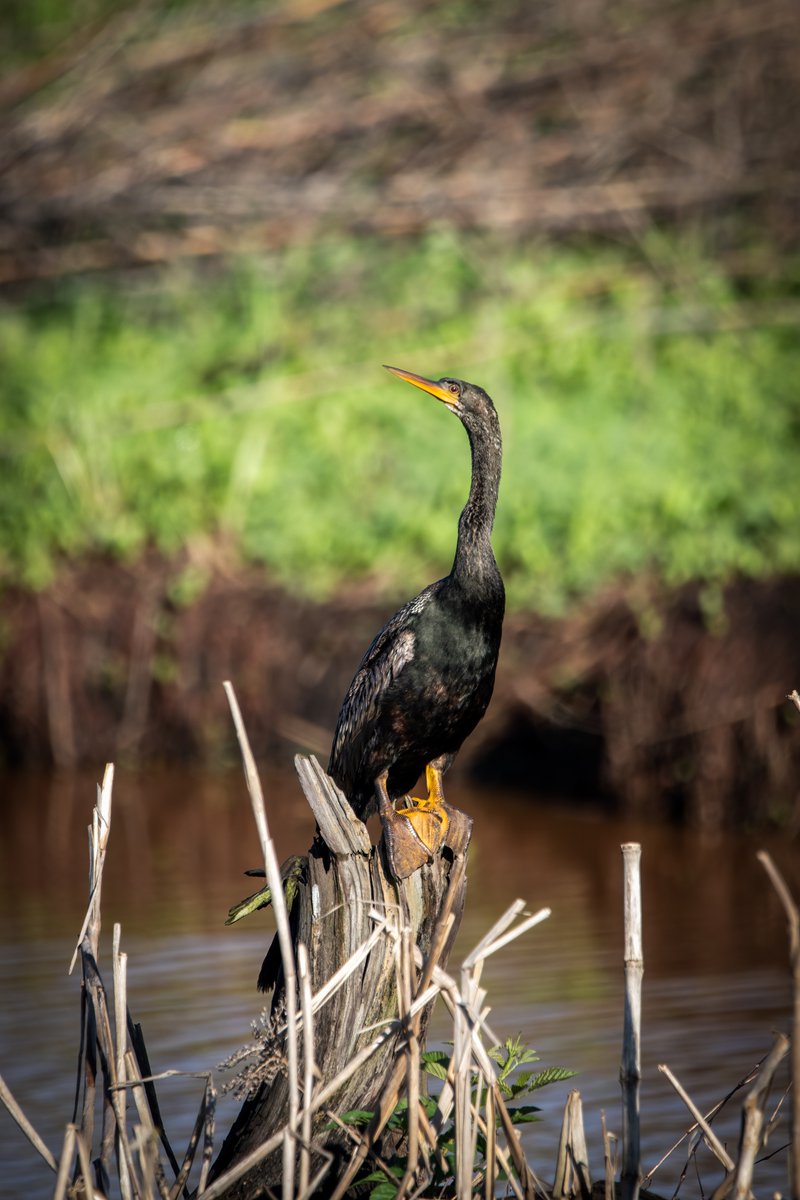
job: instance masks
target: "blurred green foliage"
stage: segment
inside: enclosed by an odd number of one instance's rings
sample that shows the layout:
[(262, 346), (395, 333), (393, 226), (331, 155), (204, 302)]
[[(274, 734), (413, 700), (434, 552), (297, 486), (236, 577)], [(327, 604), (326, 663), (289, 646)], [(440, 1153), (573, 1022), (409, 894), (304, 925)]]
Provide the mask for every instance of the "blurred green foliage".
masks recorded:
[(469, 455), (464, 431), (442, 406), (379, 370), (384, 361), (432, 376), (454, 375), (479, 382), (495, 397), (504, 432), (506, 458), (494, 541), (513, 604), (558, 613), (571, 600), (627, 574), (653, 570), (672, 584), (695, 576), (717, 584), (736, 572), (757, 576), (800, 566), (800, 492), (795, 481), (800, 437), (797, 267), (784, 262), (779, 281), (728, 278), (689, 240), (650, 238), (635, 250), (612, 247), (510, 246), (483, 236), (436, 231), (415, 242), (340, 240), (295, 247), (232, 267), (66, 282), (0, 308), (0, 579), (44, 586), (61, 557), (99, 551), (130, 560), (150, 544), (171, 554), (195, 537), (225, 536), (290, 587), (319, 597), (365, 578), (382, 594), (406, 595), (451, 566), (457, 518), (468, 489)]

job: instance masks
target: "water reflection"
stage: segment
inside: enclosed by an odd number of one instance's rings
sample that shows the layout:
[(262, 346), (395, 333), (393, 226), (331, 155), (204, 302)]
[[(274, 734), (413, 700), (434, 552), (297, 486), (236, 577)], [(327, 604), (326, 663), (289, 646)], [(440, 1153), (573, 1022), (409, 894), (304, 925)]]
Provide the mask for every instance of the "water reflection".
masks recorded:
[[(619, 1129), (619, 1043), (621, 1024), (622, 891), (620, 842), (642, 841), (645, 949), (643, 1122), (645, 1166), (656, 1160), (687, 1122), (657, 1064), (665, 1060), (705, 1109), (732, 1087), (770, 1047), (773, 1028), (789, 1028), (785, 920), (754, 853), (763, 844), (799, 893), (800, 879), (794, 848), (783, 839), (733, 835), (704, 838), (685, 831), (612, 820), (516, 796), (474, 792), (455, 779), (450, 792), (475, 819), (469, 897), (456, 962), (518, 895), (533, 909), (548, 904), (553, 917), (488, 963), (485, 976), (497, 1036), (522, 1034), (547, 1064), (578, 1069), (594, 1170), (601, 1174), (599, 1114), (604, 1107), (610, 1127)], [(259, 862), (258, 843), (239, 770), (228, 773), (169, 771), (117, 775), (110, 846), (103, 891), (104, 938), (119, 920), (129, 958), (129, 1001), (135, 1020), (142, 1022), (154, 1069), (207, 1070), (243, 1041), (261, 1005), (253, 985), (272, 923), (262, 913), (229, 930), (222, 926), (229, 905), (252, 889), (242, 870)], [(78, 1028), (78, 982), (65, 974), (86, 904), (86, 829), (95, 795), (95, 779), (77, 775), (13, 778), (3, 783), (3, 838), (0, 847), (0, 987), (0, 1071), (55, 1153), (71, 1111)], [(53, 1179), (4, 1112), (0, 1116), (0, 1198), (50, 1196)], [(263, 777), (280, 857), (307, 848), (314, 825), (292, 774), (266, 770)], [(173, 1141), (179, 1147), (188, 1137), (202, 1090), (198, 1080), (180, 1079), (161, 1085), (161, 1102)], [(525, 1132), (535, 1168), (550, 1176), (566, 1084), (540, 1094), (545, 1121)], [(765, 1189), (785, 1186), (785, 1156), (777, 1157), (756, 1175)], [(675, 1155), (655, 1183), (666, 1194), (680, 1167)], [(218, 1115), (222, 1133), (236, 1112), (236, 1101), (223, 1099)], [(738, 1106), (721, 1126), (723, 1138), (738, 1138)], [(449, 1036), (442, 1017), (433, 1027), (434, 1038)], [(684, 1195), (697, 1195), (697, 1181), (688, 1181)], [(706, 1186), (719, 1175), (707, 1162)]]

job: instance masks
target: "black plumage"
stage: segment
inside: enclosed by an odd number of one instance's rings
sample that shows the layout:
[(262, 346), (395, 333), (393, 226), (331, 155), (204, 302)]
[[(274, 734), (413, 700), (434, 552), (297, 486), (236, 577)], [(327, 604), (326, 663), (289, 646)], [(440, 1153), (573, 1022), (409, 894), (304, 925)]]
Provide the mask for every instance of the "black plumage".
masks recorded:
[[(342, 704), (333, 741), (328, 770), (362, 820), (377, 808), (394, 841), (421, 838), (422, 850), (409, 856), (403, 848), (395, 855), (395, 874), (410, 873), (435, 847), (414, 816), (420, 811), (437, 814), (444, 829), (448, 821), (442, 806), (441, 776), (485, 712), (492, 694), (504, 612), (504, 588), (490, 542), (499, 486), (502, 452), (499, 422), (490, 396), (476, 385), (449, 378), (434, 381), (391, 367), (393, 373), (442, 400), (461, 420), (469, 437), (472, 456), (471, 489), (459, 521), (457, 547), (451, 572), (404, 605), (387, 623), (368, 648)], [(389, 801), (407, 794), (423, 770), (427, 776), (429, 796), (396, 814)], [(410, 828), (401, 827), (402, 817), (410, 818)]]

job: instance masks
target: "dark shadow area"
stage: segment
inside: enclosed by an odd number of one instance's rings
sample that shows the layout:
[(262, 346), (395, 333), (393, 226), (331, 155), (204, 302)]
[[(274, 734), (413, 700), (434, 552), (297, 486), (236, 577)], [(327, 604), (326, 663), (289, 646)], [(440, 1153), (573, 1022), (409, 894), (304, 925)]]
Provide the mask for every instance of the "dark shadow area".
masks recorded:
[(605, 777), (604, 740), (599, 730), (593, 731), (547, 720), (520, 707), (509, 712), (501, 732), (480, 748), (470, 762), (469, 775), (478, 784), (535, 790), (540, 797), (611, 804), (613, 797), (609, 794)]

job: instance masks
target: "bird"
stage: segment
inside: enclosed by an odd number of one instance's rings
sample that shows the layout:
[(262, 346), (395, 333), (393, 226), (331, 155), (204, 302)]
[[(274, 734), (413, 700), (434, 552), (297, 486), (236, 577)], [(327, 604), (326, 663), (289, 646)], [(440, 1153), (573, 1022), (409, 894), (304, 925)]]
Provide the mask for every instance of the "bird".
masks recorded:
[[(491, 542), (502, 465), (502, 441), (498, 416), (491, 398), (480, 386), (455, 378), (430, 379), (396, 367), (385, 366), (393, 375), (436, 397), (462, 422), (470, 443), (472, 468), (469, 496), (459, 518), (455, 556), (449, 574), (424, 588), (388, 620), (367, 649), (340, 707), (327, 772), (344, 793), (357, 816), (364, 820), (378, 808), (390, 870), (396, 879), (404, 879), (429, 860), (445, 840), (449, 821), (442, 779), (461, 746), (484, 715), (493, 692), (505, 606), (505, 590)], [(395, 811), (394, 801), (407, 795), (424, 770), (428, 792)]]

